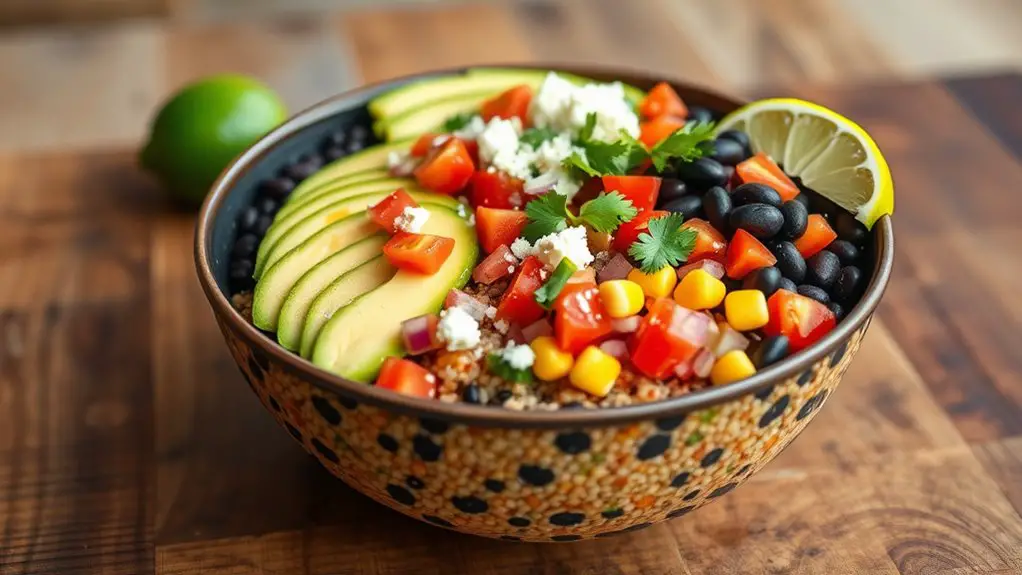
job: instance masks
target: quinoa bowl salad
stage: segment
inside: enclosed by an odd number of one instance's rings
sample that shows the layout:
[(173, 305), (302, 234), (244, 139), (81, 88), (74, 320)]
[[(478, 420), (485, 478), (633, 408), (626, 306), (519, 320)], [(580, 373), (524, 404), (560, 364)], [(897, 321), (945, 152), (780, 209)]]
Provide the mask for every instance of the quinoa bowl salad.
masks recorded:
[[(371, 497), (427, 522), (472, 533), (528, 540), (567, 541), (617, 532), (683, 514), (732, 489), (786, 445), (812, 417), (848, 367), (888, 279), (892, 260), (890, 173), (877, 147), (861, 128), (830, 110), (800, 100), (776, 99), (745, 104), (654, 78), (589, 70), (493, 67), (426, 74), (358, 90), (305, 111), (244, 153), (219, 179), (200, 216), (196, 252), (200, 278), (232, 353), (253, 389), (277, 421), (332, 472)], [(599, 489), (574, 492), (570, 486), (610, 473)], [(458, 495), (466, 475), (478, 484)]]

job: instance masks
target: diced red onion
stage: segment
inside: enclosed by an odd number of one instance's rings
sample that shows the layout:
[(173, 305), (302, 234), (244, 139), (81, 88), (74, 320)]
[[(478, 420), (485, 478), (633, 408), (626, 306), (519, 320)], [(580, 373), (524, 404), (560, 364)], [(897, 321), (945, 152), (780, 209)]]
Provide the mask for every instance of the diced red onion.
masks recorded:
[(749, 339), (740, 332), (736, 330), (726, 323), (721, 328), (721, 333), (715, 344), (711, 349), (715, 357), (721, 357), (725, 354), (730, 351), (747, 349), (750, 343)]
[(524, 344), (530, 342), (524, 337), (523, 329), (517, 324), (513, 323), (509, 325), (506, 335), (508, 339), (516, 344)]
[(691, 360), (687, 361), (684, 361), (677, 364), (674, 369), (674, 374), (681, 380), (686, 380), (692, 377), (693, 373), (692, 361)]
[(702, 348), (692, 360), (692, 369), (696, 377), (705, 379), (709, 376), (714, 364), (716, 358), (712, 352), (706, 348)]
[(395, 165), (389, 167), (389, 174), (396, 177), (406, 177), (411, 176), (420, 163), (421, 159), (413, 156), (408, 156)]
[(488, 306), (474, 297), (458, 289), (451, 289), (445, 300), (445, 308), (458, 307), (467, 313), (477, 321), (481, 321), (484, 317)]
[(401, 325), (402, 338), (406, 351), (412, 355), (418, 355), (441, 347), (436, 335), (437, 330), (438, 318), (435, 314), (427, 314), (403, 321)]
[(709, 259), (704, 259), (697, 262), (683, 266), (677, 270), (679, 281), (683, 279), (688, 273), (697, 269), (701, 269), (715, 278), (720, 279), (725, 275), (725, 267), (719, 262)]
[(610, 339), (603, 342), (599, 345), (599, 348), (606, 353), (619, 360), (627, 359), (629, 355), (627, 344), (623, 340), (617, 339)]
[(674, 310), (668, 330), (672, 336), (684, 341), (693, 347), (697, 348), (705, 346), (709, 331), (709, 324), (713, 323), (707, 314), (690, 310), (680, 306), (674, 306)]
[(615, 332), (624, 333), (631, 333), (637, 331), (641, 321), (641, 317), (637, 315), (633, 315), (625, 318), (621, 318), (611, 319), (612, 328)]
[(620, 279), (625, 279), (633, 268), (631, 264), (623, 254), (617, 253), (609, 260), (605, 266), (601, 269), (597, 275), (598, 282)]
[(537, 321), (525, 327), (521, 330), (526, 342), (532, 343), (531, 342), (538, 337), (552, 335), (553, 329), (549, 321), (545, 318)]
[(525, 181), (523, 188), (524, 193), (531, 195), (537, 195), (546, 193), (553, 189), (557, 183), (558, 179), (557, 173), (553, 171), (549, 171), (538, 176)]

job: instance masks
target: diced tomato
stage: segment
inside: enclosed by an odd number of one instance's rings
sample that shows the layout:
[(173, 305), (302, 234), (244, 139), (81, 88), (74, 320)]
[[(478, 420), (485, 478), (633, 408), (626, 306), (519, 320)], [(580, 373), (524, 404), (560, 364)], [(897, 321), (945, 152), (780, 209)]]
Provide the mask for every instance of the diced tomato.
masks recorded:
[(543, 265), (537, 257), (530, 256), (523, 261), (506, 292), (502, 296), (497, 308), (496, 318), (520, 325), (527, 325), (539, 319), (544, 315), (545, 311), (534, 299), (534, 292), (543, 285), (544, 279), (542, 275)]
[(795, 246), (804, 258), (809, 258), (826, 248), (837, 236), (836, 232), (830, 226), (825, 217), (819, 214), (809, 215), (806, 231), (801, 236), (794, 241)]
[(386, 358), (376, 381), (376, 386), (382, 388), (391, 390), (406, 395), (427, 398), (434, 398), (436, 393), (436, 377), (425, 368), (412, 361), (392, 356)]
[(445, 194), (454, 194), (466, 186), (475, 172), (475, 167), (472, 159), (463, 142), (455, 138), (451, 138), (439, 147), (431, 150), (422, 163), (415, 170), (414, 174), (420, 185), (432, 191)]
[(805, 348), (819, 340), (836, 326), (836, 318), (832, 311), (823, 304), (813, 299), (783, 289), (775, 292), (768, 300), (769, 320), (763, 331), (769, 336), (785, 335), (788, 339), (790, 349), (794, 352)]
[(640, 234), (648, 231), (648, 223), (650, 219), (666, 216), (670, 214), (670, 212), (659, 210), (641, 212), (633, 219), (620, 225), (615, 232), (612, 244), (612, 248), (616, 251), (622, 253), (627, 254), (629, 248), (638, 238)]
[(586, 346), (612, 332), (611, 318), (606, 314), (595, 283), (574, 283), (565, 285), (555, 302), (554, 333), (559, 348), (574, 354), (580, 353)]
[(451, 238), (431, 235), (403, 232), (397, 232), (383, 247), (383, 253), (394, 266), (404, 270), (425, 274), (433, 274), (440, 268), (453, 251), (455, 241)]
[(661, 177), (636, 175), (618, 176), (607, 175), (602, 177), (603, 189), (608, 192), (616, 191), (632, 202), (633, 206), (640, 211), (648, 211), (654, 208), (658, 195), (661, 183)]
[(736, 166), (736, 173), (743, 183), (748, 183), (752, 182), (765, 184), (775, 189), (784, 201), (791, 200), (801, 192), (796, 185), (773, 160), (761, 152), (743, 161)]
[(510, 275), (514, 272), (516, 260), (507, 245), (500, 245), (478, 264), (473, 271), (472, 278), (477, 282), (488, 285), (499, 279)]
[(694, 218), (684, 222), (681, 227), (694, 230), (697, 234), (694, 247), (686, 262), (691, 263), (706, 259), (722, 262), (726, 260), (727, 242), (722, 234), (706, 220)]
[(481, 206), (490, 208), (507, 209), (523, 207), (523, 182), (502, 172), (496, 171), (478, 170), (472, 177), (470, 198), (473, 206)]
[(665, 82), (660, 82), (649, 91), (639, 107), (639, 111), (643, 118), (651, 119), (666, 115), (681, 118), (687, 118), (688, 110), (681, 98), (671, 86)]
[(670, 375), (679, 363), (690, 361), (706, 343), (712, 318), (707, 314), (686, 309), (668, 298), (659, 298), (653, 302), (638, 329), (630, 340), (629, 347), (631, 362), (639, 371), (651, 378), (662, 379)]
[(427, 132), (420, 136), (413, 145), (410, 151), (410, 155), (416, 157), (424, 157), (433, 149), (438, 141), (438, 137), (443, 139), (439, 142), (445, 142), (450, 137), (449, 135)]
[(481, 104), (480, 115), (485, 122), (495, 117), (506, 119), (517, 117), (525, 124), (528, 117), (528, 111), (532, 98), (532, 88), (527, 85), (520, 85), (511, 88), (495, 97)]
[(395, 231), (394, 221), (402, 214), (405, 208), (412, 207), (418, 207), (417, 202), (401, 188), (399, 188), (379, 202), (369, 207), (367, 211), (370, 219), (384, 230), (391, 233)]
[(679, 118), (667, 115), (663, 115), (641, 123), (639, 140), (649, 148), (651, 148), (684, 126), (685, 121)]
[(508, 246), (519, 237), (528, 220), (526, 214), (521, 211), (489, 208), (480, 206), (476, 208), (476, 229), (480, 244), (485, 252), (491, 253), (501, 246)]
[(728, 247), (726, 256), (725, 265), (727, 276), (733, 279), (742, 279), (749, 273), (756, 269), (772, 266), (776, 263), (776, 257), (756, 238), (744, 230), (739, 229), (735, 233)]

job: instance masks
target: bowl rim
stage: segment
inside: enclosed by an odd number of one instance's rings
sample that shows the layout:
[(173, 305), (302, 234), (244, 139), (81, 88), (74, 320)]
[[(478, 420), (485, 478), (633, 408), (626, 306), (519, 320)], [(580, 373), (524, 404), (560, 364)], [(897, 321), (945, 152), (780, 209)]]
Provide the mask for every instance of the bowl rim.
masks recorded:
[(758, 391), (800, 374), (847, 341), (874, 313), (890, 280), (894, 258), (893, 224), (890, 216), (883, 216), (874, 226), (878, 231), (874, 267), (870, 282), (861, 300), (831, 332), (814, 345), (741, 381), (721, 386), (714, 386), (670, 399), (619, 407), (563, 410), (512, 410), (490, 406), (422, 399), (348, 380), (326, 371), (285, 349), (246, 320), (217, 285), (210, 262), (212, 231), (219, 210), (235, 187), (236, 181), (273, 149), (309, 127), (355, 105), (364, 106), (366, 97), (387, 87), (429, 77), (460, 73), (476, 67), (519, 68), (559, 71), (600, 79), (613, 79), (643, 85), (664, 81), (704, 99), (738, 107), (747, 101), (651, 72), (615, 67), (532, 62), (504, 64), (480, 64), (435, 70), (392, 78), (346, 91), (315, 104), (297, 113), (245, 150), (228, 165), (214, 183), (199, 212), (195, 231), (194, 256), (199, 282), (218, 320), (226, 323), (231, 331), (273, 358), (302, 380), (328, 391), (387, 410), (420, 417), (488, 427), (556, 429), (570, 427), (600, 427), (676, 417), (724, 403)]

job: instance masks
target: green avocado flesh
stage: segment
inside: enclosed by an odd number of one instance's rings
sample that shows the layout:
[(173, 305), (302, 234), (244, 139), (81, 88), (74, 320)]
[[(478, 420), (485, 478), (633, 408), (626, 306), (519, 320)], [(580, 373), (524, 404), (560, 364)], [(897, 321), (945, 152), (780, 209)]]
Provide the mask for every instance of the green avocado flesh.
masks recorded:
[(278, 222), (283, 222), (283, 218), (290, 218), (297, 212), (304, 211), (311, 204), (325, 198), (336, 198), (361, 194), (388, 188), (392, 191), (398, 188), (415, 189), (420, 189), (414, 179), (385, 177), (381, 179), (359, 182), (353, 184), (343, 183), (335, 185), (328, 184), (310, 192), (299, 198), (292, 198), (276, 213), (274, 225)]
[(330, 180), (322, 181), (319, 185), (312, 187), (301, 187), (296, 189), (290, 196), (285, 204), (278, 213), (284, 212), (289, 209), (301, 199), (327, 188), (333, 188), (346, 187), (357, 184), (387, 179), (392, 177), (386, 168), (381, 167), (364, 170), (343, 176)]
[(303, 195), (306, 190), (314, 188), (325, 182), (371, 169), (386, 168), (389, 154), (394, 151), (404, 151), (409, 149), (414, 142), (410, 141), (396, 141), (378, 144), (351, 155), (339, 159), (325, 166), (314, 174), (301, 182), (291, 194), (292, 198)]
[(443, 125), (447, 119), (458, 114), (474, 112), (478, 110), (484, 101), (493, 96), (495, 92), (478, 92), (456, 95), (444, 100), (430, 102), (419, 107), (410, 109), (400, 115), (385, 118), (374, 123), (374, 129), (378, 135), (389, 141), (408, 138), (428, 132), (443, 132)]
[(402, 355), (403, 351), (400, 335), (402, 321), (424, 314), (437, 312), (450, 289), (463, 286), (470, 276), (478, 255), (478, 247), (474, 228), (453, 210), (437, 206), (429, 206), (431, 214), (421, 233), (449, 237), (455, 240), (453, 252), (439, 270), (431, 276), (400, 270), (387, 282), (336, 311), (322, 328), (312, 349), (312, 361), (318, 366), (354, 381), (369, 382), (374, 379), (386, 357)]
[[(290, 350), (295, 351), (299, 349), (307, 315), (313, 302), (331, 283), (375, 259), (383, 259), (383, 270), (371, 271), (362, 270), (359, 276), (360, 282), (349, 282), (351, 286), (362, 286), (351, 298), (373, 289), (388, 279), (395, 271), (381, 255), (383, 246), (389, 238), (387, 234), (380, 232), (356, 242), (326, 258), (304, 273), (291, 289), (280, 310), (277, 327), (277, 337), (280, 344)], [(378, 265), (367, 269), (374, 270)]]

